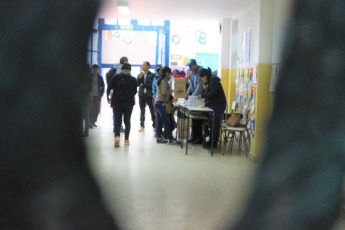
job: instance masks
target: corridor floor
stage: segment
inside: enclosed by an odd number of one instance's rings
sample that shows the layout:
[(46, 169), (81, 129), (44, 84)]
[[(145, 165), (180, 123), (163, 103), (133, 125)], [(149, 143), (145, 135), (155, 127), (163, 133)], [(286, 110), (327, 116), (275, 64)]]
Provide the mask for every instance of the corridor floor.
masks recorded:
[[(138, 104), (134, 108), (131, 122), (132, 126), (129, 146), (124, 146), (122, 132), (120, 147), (114, 149), (114, 138), (112, 130), (112, 111), (103, 97), (102, 109), (97, 123), (98, 127), (90, 130), (90, 135), (86, 140), (90, 165), (103, 194), (108, 208), (116, 218), (121, 229), (128, 230), (179, 230), (186, 229), (207, 230), (222, 229), (227, 223), (231, 223), (239, 213), (244, 200), (248, 194), (250, 181), (257, 165), (245, 157), (244, 151), (240, 152), (235, 144), (233, 154), (223, 156), (220, 152), (216, 152), (212, 158), (210, 152), (199, 146), (190, 146), (189, 155), (185, 156), (185, 149), (167, 144), (156, 144), (153, 131), (148, 107), (146, 113), (146, 132), (138, 133), (140, 112)], [(345, 224), (340, 228), (345, 230)]]

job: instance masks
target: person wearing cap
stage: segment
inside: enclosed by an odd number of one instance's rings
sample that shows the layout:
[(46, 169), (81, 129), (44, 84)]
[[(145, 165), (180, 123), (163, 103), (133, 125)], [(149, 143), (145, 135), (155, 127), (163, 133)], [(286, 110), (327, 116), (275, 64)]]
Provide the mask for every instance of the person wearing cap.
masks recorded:
[[(195, 59), (189, 59), (187, 66), (189, 66), (189, 70), (191, 71), (191, 77), (189, 87), (187, 90), (186, 100), (190, 96), (198, 96), (202, 93), (204, 84), (205, 82), (201, 79), (200, 75), (200, 71), (203, 69), (202, 67), (197, 65), (197, 63)], [(202, 125), (203, 121), (201, 120), (193, 119), (192, 122), (192, 138), (188, 141), (189, 143), (198, 144), (202, 144), (203, 140), (202, 135)]]
[[(115, 115), (115, 147), (119, 147), (120, 143), (120, 129), (122, 122), (122, 117), (124, 117), (125, 129), (125, 139), (124, 144), (129, 146), (129, 137), (131, 126), (130, 120), (133, 109), (135, 103), (134, 98), (137, 92), (137, 80), (131, 76), (131, 65), (128, 63), (126, 63), (122, 66), (120, 74), (115, 75), (111, 80), (107, 89), (107, 98), (109, 103), (110, 101)], [(110, 100), (109, 96), (111, 90), (113, 90), (113, 94)]]
[(147, 104), (148, 106), (151, 114), (152, 124), (153, 130), (155, 127), (155, 119), (154, 108), (152, 102), (153, 97), (152, 92), (152, 84), (154, 80), (155, 74), (151, 73), (149, 70), (151, 66), (149, 62), (145, 61), (142, 66), (142, 72), (138, 75), (137, 80), (139, 88), (139, 102), (141, 114), (140, 117), (140, 123), (141, 129), (140, 127), (139, 132), (143, 132), (145, 127), (145, 110)]

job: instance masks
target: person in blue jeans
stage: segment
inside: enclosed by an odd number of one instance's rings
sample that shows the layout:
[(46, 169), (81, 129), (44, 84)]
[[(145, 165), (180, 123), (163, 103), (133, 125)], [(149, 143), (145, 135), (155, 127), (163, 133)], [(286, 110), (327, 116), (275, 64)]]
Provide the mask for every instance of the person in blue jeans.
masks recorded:
[(156, 81), (157, 85), (157, 89), (156, 98), (154, 105), (156, 109), (158, 117), (157, 122), (156, 131), (157, 143), (166, 143), (167, 141), (163, 138), (161, 137), (162, 129), (162, 125), (164, 125), (165, 132), (169, 140), (169, 143), (175, 145), (180, 144), (180, 142), (174, 139), (172, 135), (172, 132), (170, 126), (170, 121), (165, 107), (167, 102), (168, 103), (172, 103), (170, 101), (170, 96), (172, 92), (172, 91), (167, 79), (171, 78), (171, 69), (168, 67), (164, 67), (161, 74)]
[(209, 125), (210, 129), (210, 140), (206, 143), (205, 148), (210, 148), (212, 144), (212, 135), (213, 137), (213, 141), (214, 147), (217, 147), (222, 118), (227, 104), (225, 94), (219, 78), (213, 75), (210, 68), (207, 69), (203, 68), (200, 72), (200, 76), (203, 80), (205, 82), (205, 86), (204, 90), (201, 95), (198, 96), (199, 99), (204, 98), (206, 103), (210, 108), (214, 110), (214, 129), (211, 121), (212, 113), (210, 113)]
[[(156, 99), (157, 88), (156, 81), (159, 77), (161, 73), (160, 73), (162, 69), (162, 64), (161, 66), (160, 64), (156, 66), (156, 74), (154, 79), (152, 83), (152, 91), (153, 97), (152, 102), (153, 106)], [(155, 137), (158, 137), (156, 136), (157, 122), (158, 124), (157, 119), (157, 113), (155, 108), (154, 107), (155, 119), (155, 124), (156, 126), (154, 130), (155, 130)]]

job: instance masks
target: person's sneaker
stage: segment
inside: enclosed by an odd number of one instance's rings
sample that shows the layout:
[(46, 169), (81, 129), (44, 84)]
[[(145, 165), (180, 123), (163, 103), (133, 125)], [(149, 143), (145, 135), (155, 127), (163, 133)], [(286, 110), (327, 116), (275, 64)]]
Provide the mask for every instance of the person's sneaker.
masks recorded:
[(146, 130), (144, 129), (146, 128), (142, 127), (137, 131), (140, 132), (144, 132)]
[(158, 138), (156, 142), (159, 143), (167, 143), (168, 141), (166, 139), (162, 138)]
[(125, 145), (129, 145), (130, 144), (129, 140), (125, 140), (124, 143)]
[(94, 127), (98, 127), (94, 122), (93, 125)]
[(83, 135), (83, 137), (88, 137), (89, 135), (89, 134), (84, 132)]
[(181, 142), (174, 139), (173, 139), (169, 141), (169, 144), (174, 145), (179, 145), (180, 143)]
[(119, 147), (120, 145), (120, 137), (118, 136), (115, 137), (115, 142), (114, 147)]
[(94, 127), (92, 123), (90, 123), (89, 128), (92, 129), (94, 128), (92, 127)]

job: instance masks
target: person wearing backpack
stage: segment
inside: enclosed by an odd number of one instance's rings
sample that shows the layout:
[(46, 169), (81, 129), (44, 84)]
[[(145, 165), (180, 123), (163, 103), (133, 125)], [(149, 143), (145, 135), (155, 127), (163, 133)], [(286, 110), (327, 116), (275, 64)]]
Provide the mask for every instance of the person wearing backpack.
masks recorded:
[[(213, 132), (213, 141), (214, 147), (217, 147), (218, 140), (222, 117), (224, 113), (226, 106), (226, 99), (224, 91), (219, 78), (213, 75), (210, 68), (207, 69), (203, 68), (200, 72), (200, 77), (205, 83), (205, 88), (202, 94), (198, 95), (198, 99), (205, 98), (205, 101), (208, 106), (209, 107), (214, 110), (214, 129), (212, 125), (211, 119), (209, 118), (210, 135), (211, 138)], [(205, 148), (211, 148), (212, 138), (206, 143)], [(212, 113), (210, 113), (210, 118), (211, 118)]]
[(121, 57), (119, 61), (120, 63), (115, 64), (106, 74), (106, 81), (108, 86), (111, 80), (115, 75), (120, 74), (122, 66), (124, 65), (122, 64), (128, 63), (128, 58), (124, 56), (122, 57)]
[[(109, 86), (111, 80), (115, 75), (120, 74), (123, 64), (128, 63), (128, 59), (126, 56), (122, 56), (119, 61), (120, 63), (115, 64), (106, 74), (106, 78), (107, 86)], [(115, 132), (115, 114), (113, 114), (113, 132)], [(120, 131), (123, 132), (124, 130), (122, 125)]]
[[(107, 98), (109, 103), (110, 101), (115, 115), (115, 142), (114, 146), (119, 148), (120, 144), (120, 129), (122, 122), (122, 117), (124, 118), (125, 128), (125, 139), (124, 144), (129, 146), (129, 137), (131, 126), (130, 120), (135, 102), (134, 97), (137, 92), (137, 80), (131, 76), (131, 65), (128, 63), (126, 63), (122, 66), (120, 74), (115, 75), (111, 80), (107, 89)], [(110, 100), (109, 95), (111, 90), (113, 90), (113, 94)]]

